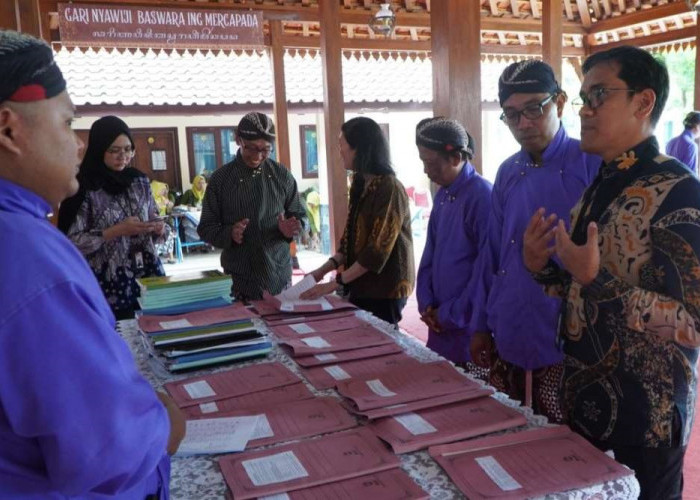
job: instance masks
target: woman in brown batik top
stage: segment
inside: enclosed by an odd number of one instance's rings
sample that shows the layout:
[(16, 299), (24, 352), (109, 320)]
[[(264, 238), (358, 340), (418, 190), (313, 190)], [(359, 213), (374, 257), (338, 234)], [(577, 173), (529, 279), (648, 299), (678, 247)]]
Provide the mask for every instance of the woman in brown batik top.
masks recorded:
[(349, 212), (344, 233), (339, 245), (339, 251), (320, 267), (311, 273), (318, 283), (328, 271), (338, 269), (335, 282), (318, 284), (301, 296), (305, 299), (310, 299), (334, 292), (340, 287), (348, 293), (349, 301), (361, 308), (390, 323), (397, 324), (401, 318), (401, 312), (413, 289), (415, 278), (413, 250), (408, 198), (403, 185), (397, 178), (391, 164), (389, 146), (378, 124), (370, 118), (358, 117), (345, 122), (341, 128), (339, 143), (344, 168), (354, 173), (350, 191)]

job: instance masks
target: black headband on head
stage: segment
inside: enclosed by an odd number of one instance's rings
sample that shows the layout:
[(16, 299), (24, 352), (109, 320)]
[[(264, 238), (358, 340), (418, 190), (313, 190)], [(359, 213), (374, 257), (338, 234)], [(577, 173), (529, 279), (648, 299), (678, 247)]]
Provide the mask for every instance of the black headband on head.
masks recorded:
[(54, 60), (52, 50), (46, 43), (33, 37), (13, 31), (5, 30), (0, 30), (0, 95), (0, 101), (29, 102), (38, 101), (55, 97), (66, 89), (66, 83), (60, 70)]
[(519, 93), (542, 93), (555, 94), (562, 91), (556, 79), (552, 69), (549, 65), (539, 60), (532, 59), (514, 63), (510, 65), (504, 70), (499, 79), (499, 102), (501, 106), (512, 94)]
[(687, 128), (692, 128), (700, 124), (700, 112), (696, 111), (693, 111), (688, 113), (684, 119), (683, 124)]
[(459, 122), (442, 117), (421, 120), (418, 125), (416, 131), (416, 145), (424, 147), (428, 149), (447, 153), (458, 152), (462, 152), (466, 153), (469, 159), (473, 158), (475, 151), (475, 144), (473, 139)]
[(272, 143), (275, 139), (275, 128), (271, 119), (265, 114), (257, 112), (250, 112), (241, 119), (238, 125), (237, 132), (238, 136), (246, 140), (255, 140), (262, 139)]

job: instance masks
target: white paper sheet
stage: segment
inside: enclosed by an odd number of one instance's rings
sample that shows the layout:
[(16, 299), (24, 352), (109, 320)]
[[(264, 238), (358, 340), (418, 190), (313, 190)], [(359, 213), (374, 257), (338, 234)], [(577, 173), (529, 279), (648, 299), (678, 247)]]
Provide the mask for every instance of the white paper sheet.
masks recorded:
[(304, 334), (314, 333), (315, 329), (305, 323), (300, 323), (298, 324), (290, 324), (289, 327), (297, 333), (301, 335)]
[(252, 483), (256, 486), (260, 486), (282, 482), (310, 476), (292, 450), (251, 460), (246, 460), (241, 463)]
[(326, 340), (321, 337), (316, 336), (312, 337), (301, 339), (300, 340), (310, 347), (317, 348), (326, 348), (331, 346)]
[(186, 421), (186, 434), (178, 449), (176, 456), (186, 456), (204, 454), (212, 454), (236, 452), (243, 451), (251, 437), (258, 421), (258, 416), (246, 417), (230, 417), (190, 420)]
[(261, 414), (256, 416), (258, 420), (255, 427), (250, 439), (252, 440), (273, 437), (274, 433), (265, 414)]
[(324, 368), (325, 371), (336, 380), (344, 380), (352, 377), (342, 368), (338, 365), (332, 365)]
[(177, 320), (169, 321), (164, 321), (159, 323), (161, 327), (165, 330), (173, 329), (186, 328), (193, 326), (187, 319), (181, 319)]
[(204, 403), (199, 405), (201, 412), (205, 414), (209, 413), (213, 413), (218, 411), (218, 407), (216, 403), (217, 402), (210, 402), (208, 403)]
[(316, 285), (316, 282), (312, 275), (308, 274), (303, 279), (293, 286), (283, 291), (274, 297), (282, 302), (298, 300), (301, 294), (312, 288)]
[(215, 396), (216, 394), (206, 380), (201, 380), (196, 382), (185, 384), (183, 387), (188, 394), (191, 399), (199, 399), (201, 398)]
[(478, 464), (495, 484), (503, 491), (511, 491), (523, 488), (502, 466), (493, 456), (485, 456), (483, 457), (477, 457), (475, 460)]
[(328, 361), (337, 359), (336, 355), (332, 353), (328, 353), (324, 354), (321, 354), (313, 356), (319, 361)]
[(431, 433), (438, 431), (435, 427), (422, 417), (415, 413), (408, 413), (392, 417), (409, 432), (413, 435), (418, 435)]
[(367, 386), (377, 395), (383, 397), (393, 397), (397, 394), (391, 391), (378, 379), (373, 379), (375, 380), (370, 380), (366, 381)]

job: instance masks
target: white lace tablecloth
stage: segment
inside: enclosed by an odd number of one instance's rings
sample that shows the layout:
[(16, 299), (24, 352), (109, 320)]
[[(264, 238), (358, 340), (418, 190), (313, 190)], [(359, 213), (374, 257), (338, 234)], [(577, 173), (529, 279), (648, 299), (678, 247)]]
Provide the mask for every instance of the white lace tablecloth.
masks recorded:
[[(171, 498), (175, 500), (216, 500), (225, 498), (226, 486), (216, 462), (217, 456), (199, 456), (183, 458), (173, 458), (170, 484)], [(134, 319), (118, 322), (117, 329), (130, 346), (141, 373), (155, 388), (160, 389), (164, 383), (205, 373), (229, 370), (257, 363), (276, 361), (282, 363), (304, 380), (295, 362), (278, 347), (274, 335), (269, 336), (274, 348), (266, 358), (179, 375), (170, 374), (150, 355)], [(402, 469), (434, 499), (455, 499), (464, 497), (436, 462), (424, 450), (400, 455)], [(631, 475), (615, 481), (610, 481), (588, 488), (547, 495), (546, 499), (568, 500), (637, 499), (639, 495), (639, 483)], [(442, 360), (442, 358), (405, 333), (396, 330), (388, 324), (363, 311), (358, 311), (357, 315), (394, 338), (407, 354), (423, 362)], [(496, 393), (494, 397), (503, 403), (522, 411), (528, 420), (527, 429), (548, 425), (545, 417), (533, 414), (530, 408), (520, 406), (519, 402), (509, 399), (504, 393)], [(305, 381), (308, 387), (314, 394), (327, 396), (340, 397), (334, 390), (318, 391)], [(256, 325), (261, 332), (270, 332), (261, 320), (255, 319)]]

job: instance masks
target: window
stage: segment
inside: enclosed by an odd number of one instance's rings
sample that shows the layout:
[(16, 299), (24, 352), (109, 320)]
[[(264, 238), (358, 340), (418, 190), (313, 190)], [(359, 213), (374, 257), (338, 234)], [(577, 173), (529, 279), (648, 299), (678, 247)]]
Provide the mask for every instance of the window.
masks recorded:
[(197, 175), (204, 175), (207, 179), (219, 167), (233, 160), (238, 149), (235, 139), (235, 133), (236, 127), (186, 127), (188, 146), (190, 181)]
[(301, 157), (302, 161), (302, 178), (309, 179), (318, 178), (318, 146), (316, 126), (314, 125), (302, 125), (299, 127), (300, 131)]

